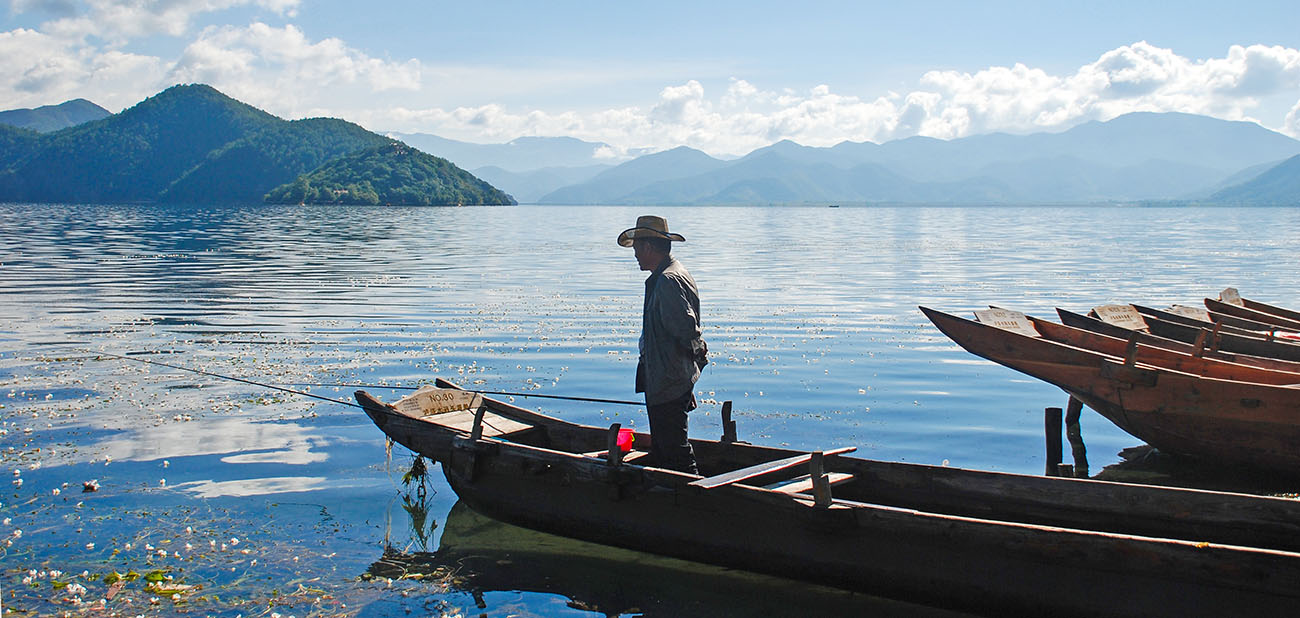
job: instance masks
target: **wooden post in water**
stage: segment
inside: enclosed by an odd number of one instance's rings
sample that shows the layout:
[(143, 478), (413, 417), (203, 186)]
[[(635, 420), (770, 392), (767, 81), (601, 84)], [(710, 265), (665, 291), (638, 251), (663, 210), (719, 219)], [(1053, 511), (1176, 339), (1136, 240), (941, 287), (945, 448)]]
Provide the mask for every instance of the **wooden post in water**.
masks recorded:
[(737, 441), (737, 431), (736, 422), (732, 420), (731, 416), (732, 410), (732, 400), (723, 401), (721, 412), (723, 428), (723, 434), (720, 440), (725, 443), (731, 443)]
[(1079, 400), (1072, 396), (1069, 400), (1064, 420), (1067, 438), (1071, 445), (1074, 464), (1074, 476), (1078, 478), (1089, 478), (1089, 467), (1086, 454), (1086, 449), (1081, 434), (1080, 417), (1083, 405)]
[(1046, 457), (1045, 476), (1058, 476), (1058, 466), (1062, 461), (1063, 452), (1062, 445), (1062, 409), (1058, 407), (1047, 407), (1045, 411)]

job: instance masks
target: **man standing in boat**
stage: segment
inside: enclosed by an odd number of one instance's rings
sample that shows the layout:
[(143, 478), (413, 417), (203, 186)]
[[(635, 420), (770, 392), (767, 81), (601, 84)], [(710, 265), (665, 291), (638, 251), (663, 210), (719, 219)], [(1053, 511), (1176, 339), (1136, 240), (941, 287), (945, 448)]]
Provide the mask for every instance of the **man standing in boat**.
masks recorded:
[(639, 216), (635, 226), (622, 232), (616, 240), (620, 246), (633, 248), (640, 270), (652, 272), (645, 282), (642, 330), (639, 342), (640, 355), (636, 375), (636, 392), (645, 394), (650, 427), (652, 465), (692, 473), (697, 472), (693, 451), (687, 439), (687, 413), (695, 408), (694, 386), (707, 362), (707, 348), (701, 336), (700, 307), (696, 283), (685, 267), (671, 255), (672, 242), (685, 242), (684, 236), (669, 232), (666, 218), (655, 216)]

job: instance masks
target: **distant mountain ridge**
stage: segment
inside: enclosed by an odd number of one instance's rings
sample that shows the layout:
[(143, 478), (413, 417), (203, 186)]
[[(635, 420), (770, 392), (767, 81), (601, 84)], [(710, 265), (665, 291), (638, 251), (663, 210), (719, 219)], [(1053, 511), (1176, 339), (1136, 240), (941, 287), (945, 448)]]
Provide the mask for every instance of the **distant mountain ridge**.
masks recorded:
[(1271, 205), (1300, 206), (1300, 155), (1289, 159), (1246, 182), (1223, 189), (1210, 196), (1209, 201), (1214, 202), (1232, 204)]
[(1233, 122), (1186, 114), (1133, 113), (1105, 122), (1090, 122), (1059, 133), (981, 135), (947, 141), (916, 137), (885, 143), (845, 142), (829, 148), (806, 147), (786, 140), (757, 150), (735, 161), (722, 161), (696, 151), (693, 157), (649, 155), (612, 168), (580, 184), (558, 189), (537, 199), (541, 203), (615, 204), (852, 203), (1078, 203), (1179, 199), (1208, 194), (1245, 169), (1269, 167), (1300, 152), (1300, 142), (1248, 122)]
[[(342, 156), (398, 142), (338, 119), (323, 118), (287, 121), (231, 98), (204, 84), (174, 86), (120, 113), (44, 135), (5, 126), (0, 131), (0, 200), (35, 202), (168, 202), (213, 203), (261, 201), (268, 192)], [(412, 196), (412, 186), (439, 187), (449, 204), (461, 203), (470, 195), (491, 196), (492, 203), (514, 203), (509, 196), (499, 192), (483, 192), (469, 173), (455, 173), (412, 156), (388, 161), (387, 165), (448, 173), (447, 177), (430, 183), (411, 177), (410, 186), (392, 188), (391, 195)], [(429, 203), (430, 196), (420, 195), (415, 203)], [(332, 178), (331, 182), (344, 182), (349, 179)]]
[(27, 129), (42, 133), (47, 133), (101, 119), (111, 115), (109, 111), (85, 99), (75, 99), (56, 105), (41, 106), (33, 109), (20, 109), (0, 111), (0, 124)]

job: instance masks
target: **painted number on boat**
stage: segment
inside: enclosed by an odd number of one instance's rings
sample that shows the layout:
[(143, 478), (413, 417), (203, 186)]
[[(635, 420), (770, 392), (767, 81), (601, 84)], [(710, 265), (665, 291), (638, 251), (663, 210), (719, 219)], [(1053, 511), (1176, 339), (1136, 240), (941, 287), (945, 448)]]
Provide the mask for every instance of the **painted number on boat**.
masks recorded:
[(414, 393), (397, 401), (394, 405), (402, 412), (408, 414), (417, 414), (426, 416), (469, 409), (474, 406), (476, 396), (475, 392), (450, 389), (442, 389), (430, 386), (422, 388)]
[(978, 321), (998, 328), (1032, 337), (1040, 337), (1038, 333), (1029, 319), (1023, 313), (1002, 309), (989, 309), (987, 310), (978, 310), (974, 312)]
[(1146, 324), (1141, 315), (1132, 305), (1103, 305), (1092, 309), (1098, 319), (1110, 324), (1133, 330), (1146, 329)]

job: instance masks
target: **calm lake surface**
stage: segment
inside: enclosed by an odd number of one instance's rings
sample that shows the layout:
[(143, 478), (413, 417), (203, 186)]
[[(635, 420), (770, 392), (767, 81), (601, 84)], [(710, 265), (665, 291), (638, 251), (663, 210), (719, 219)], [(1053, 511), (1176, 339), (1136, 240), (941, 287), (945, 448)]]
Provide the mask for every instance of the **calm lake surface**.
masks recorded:
[[(1066, 404), (1060, 390), (966, 353), (941, 335), (916, 308), (925, 305), (965, 316), (989, 303), (1053, 319), (1056, 306), (1082, 311), (1103, 303), (1194, 304), (1230, 285), (1259, 300), (1300, 307), (1300, 210), (1261, 208), (998, 207), (573, 207), (401, 208), (0, 205), (0, 449), (6, 486), (0, 494), (0, 600), (5, 608), (41, 615), (388, 616), (423, 615), (921, 615), (930, 610), (813, 586), (583, 544), (498, 524), (460, 507), (435, 466), (423, 482), (402, 483), (414, 459), (351, 406), (351, 384), (402, 386), (441, 377), (486, 390), (635, 400), (632, 390), (644, 275), (614, 238), (640, 214), (661, 213), (689, 240), (673, 250), (699, 282), (711, 359), (697, 390), (702, 406), (690, 418), (692, 436), (717, 438), (719, 402), (734, 400), (741, 440), (799, 448), (857, 446), (862, 457), (1033, 474), (1044, 469), (1043, 408)], [(519, 398), (515, 402), (578, 422), (646, 426), (638, 407)], [(1093, 471), (1119, 460), (1119, 450), (1140, 444), (1088, 409), (1081, 422)], [(119, 355), (304, 390), (338, 403), (107, 355)], [(371, 387), (390, 401), (405, 392)]]

